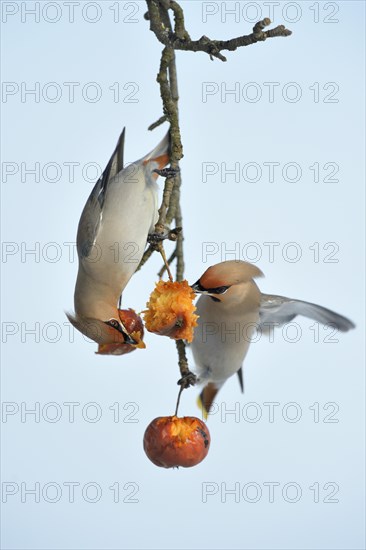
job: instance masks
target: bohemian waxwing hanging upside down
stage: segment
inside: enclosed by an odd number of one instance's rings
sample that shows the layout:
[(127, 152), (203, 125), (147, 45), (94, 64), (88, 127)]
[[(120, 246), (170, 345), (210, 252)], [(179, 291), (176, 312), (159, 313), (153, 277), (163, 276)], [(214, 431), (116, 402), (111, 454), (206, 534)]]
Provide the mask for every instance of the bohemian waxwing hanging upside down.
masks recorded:
[(247, 262), (234, 260), (220, 263), (208, 268), (196, 283), (192, 287), (195, 292), (202, 294), (197, 303), (198, 325), (195, 329), (193, 341), (191, 345), (199, 381), (205, 385), (200, 395), (200, 399), (204, 412), (208, 413), (218, 391), (229, 377), (237, 372), (242, 392), (243, 387), (242, 364), (248, 350), (251, 338), (257, 326), (264, 331), (272, 325), (283, 325), (298, 315), (302, 315), (323, 324), (330, 324), (344, 333), (355, 327), (352, 321), (324, 307), (310, 303), (274, 295), (262, 294), (253, 279), (264, 275), (257, 267)]
[(157, 173), (153, 170), (160, 170), (169, 163), (169, 131), (161, 142), (149, 154), (123, 168), (123, 157), (125, 129), (123, 129), (116, 147), (106, 168), (93, 189), (84, 207), (79, 223), (77, 237), (77, 246), (79, 265), (74, 297), (75, 315), (67, 314), (70, 321), (78, 330), (99, 344), (122, 343), (136, 343), (128, 334), (120, 318), (117, 307), (122, 292), (139, 264), (145, 249), (148, 236), (153, 230), (158, 217)]

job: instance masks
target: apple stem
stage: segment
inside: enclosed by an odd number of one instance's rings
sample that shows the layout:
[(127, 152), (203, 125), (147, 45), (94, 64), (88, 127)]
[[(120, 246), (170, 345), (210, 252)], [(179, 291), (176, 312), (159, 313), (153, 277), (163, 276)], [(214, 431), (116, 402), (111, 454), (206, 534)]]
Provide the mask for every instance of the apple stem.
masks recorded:
[(167, 260), (164, 248), (162, 243), (159, 243), (159, 251), (161, 255), (167, 271), (168, 275), (170, 281), (173, 282), (173, 278), (172, 274), (170, 270), (169, 264)]
[(178, 414), (178, 410), (180, 402), (180, 398), (183, 390), (184, 390), (184, 386), (181, 386), (178, 394), (176, 406), (175, 415), (173, 416), (177, 416)]

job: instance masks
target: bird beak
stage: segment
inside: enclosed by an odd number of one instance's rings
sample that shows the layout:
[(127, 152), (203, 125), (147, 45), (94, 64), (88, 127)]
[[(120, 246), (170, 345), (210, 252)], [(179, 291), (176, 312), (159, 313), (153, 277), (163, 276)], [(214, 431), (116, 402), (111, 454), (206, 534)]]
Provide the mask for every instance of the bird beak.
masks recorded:
[(127, 344), (136, 345), (139, 343), (129, 335), (127, 333), (123, 333), (124, 339), (125, 339), (124, 343)]
[(192, 285), (191, 286), (195, 293), (202, 294), (206, 294), (208, 293), (206, 289), (203, 288), (198, 279), (198, 281)]
[[(127, 344), (136, 345), (139, 343), (135, 340), (129, 335), (127, 330), (125, 326), (122, 321), (118, 322), (118, 325), (114, 324), (112, 326), (111, 322), (113, 320), (109, 321), (104, 321), (105, 324), (111, 326), (116, 330), (123, 336), (124, 340), (125, 341), (119, 343), (123, 344)], [(113, 321), (118, 321), (114, 318)]]
[(136, 345), (138, 342), (131, 337), (128, 333), (122, 322), (120, 324), (120, 329), (118, 329), (121, 334), (123, 335), (124, 339), (124, 343), (127, 344)]

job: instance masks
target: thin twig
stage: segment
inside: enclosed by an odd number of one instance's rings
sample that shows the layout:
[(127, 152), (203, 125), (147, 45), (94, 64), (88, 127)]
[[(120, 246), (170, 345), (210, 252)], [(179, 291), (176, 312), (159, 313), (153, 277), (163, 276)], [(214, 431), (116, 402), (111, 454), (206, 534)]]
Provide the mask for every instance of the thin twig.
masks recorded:
[(151, 131), (153, 130), (162, 124), (167, 121), (167, 119), (166, 115), (163, 115), (155, 122), (151, 124), (148, 128), (149, 131)]
[[(167, 263), (170, 267), (170, 265), (174, 260), (176, 257), (176, 251), (175, 248), (171, 255), (167, 260)], [(157, 275), (161, 279), (163, 276), (166, 270), (166, 264), (163, 264), (162, 268), (160, 270)]]
[(167, 271), (168, 275), (170, 281), (173, 282), (173, 277), (171, 272), (169, 266), (166, 256), (162, 241), (159, 244), (159, 251), (161, 255), (165, 266)]
[(248, 35), (244, 35), (228, 40), (213, 40), (204, 35), (198, 40), (191, 40), (190, 36), (185, 28), (183, 10), (175, 0), (164, 0), (164, 8), (168, 7), (174, 12), (175, 25), (174, 32), (162, 21), (161, 12), (162, 0), (146, 0), (149, 12), (150, 28), (154, 33), (158, 39), (164, 46), (168, 46), (176, 50), (180, 50), (198, 52), (198, 51), (207, 53), (211, 58), (215, 57), (223, 61), (227, 61), (226, 57), (220, 53), (223, 50), (234, 51), (238, 48), (248, 46), (267, 39), (267, 38), (286, 37), (293, 33), (282, 25), (264, 32), (264, 28), (271, 24), (271, 20), (266, 18), (258, 22), (253, 28), (253, 32)]
[(149, 245), (149, 246), (144, 253), (140, 262), (136, 270), (136, 272), (140, 270), (142, 266), (146, 263), (153, 253), (154, 251), (155, 250), (153, 246)]
[[(182, 281), (184, 277), (184, 267), (185, 269), (183, 250), (183, 234), (182, 232), (177, 235), (176, 252), (177, 261), (176, 272), (176, 281)], [(180, 201), (179, 202), (180, 197), (180, 193), (178, 188), (178, 195), (176, 208), (175, 219), (177, 225), (182, 226), (182, 219)]]
[(196, 375), (189, 370), (187, 357), (186, 354), (186, 348), (185, 344), (183, 340), (176, 340), (176, 346), (178, 354), (178, 363), (182, 378), (178, 381), (178, 385), (180, 385), (184, 388), (188, 388), (190, 386), (195, 384), (197, 379)]
[(179, 391), (176, 404), (176, 408), (175, 411), (174, 416), (178, 416), (178, 412), (180, 401), (181, 396), (182, 392), (184, 389), (184, 388), (181, 384)]

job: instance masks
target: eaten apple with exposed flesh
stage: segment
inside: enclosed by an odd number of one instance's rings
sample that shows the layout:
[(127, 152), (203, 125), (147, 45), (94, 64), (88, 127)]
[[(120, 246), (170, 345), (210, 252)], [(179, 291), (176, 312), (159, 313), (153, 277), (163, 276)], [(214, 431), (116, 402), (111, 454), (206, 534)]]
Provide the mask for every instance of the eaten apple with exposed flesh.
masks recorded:
[(184, 417), (171, 416), (167, 417), (158, 417), (151, 422), (145, 431), (143, 444), (145, 452), (150, 460), (157, 466), (166, 468), (179, 467), (191, 467), (197, 465), (205, 458), (208, 453), (210, 444), (210, 435), (207, 427), (205, 423), (196, 417)]
[(194, 313), (196, 308), (193, 302), (196, 295), (186, 280), (178, 282), (160, 280), (156, 285), (155, 289), (151, 294), (147, 306), (147, 310), (143, 312), (146, 329), (150, 332), (169, 337), (176, 340), (183, 339), (191, 343), (193, 339), (193, 331), (197, 323), (198, 316)]

